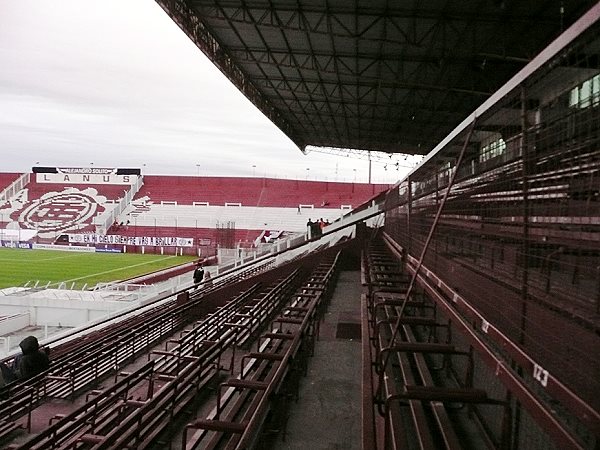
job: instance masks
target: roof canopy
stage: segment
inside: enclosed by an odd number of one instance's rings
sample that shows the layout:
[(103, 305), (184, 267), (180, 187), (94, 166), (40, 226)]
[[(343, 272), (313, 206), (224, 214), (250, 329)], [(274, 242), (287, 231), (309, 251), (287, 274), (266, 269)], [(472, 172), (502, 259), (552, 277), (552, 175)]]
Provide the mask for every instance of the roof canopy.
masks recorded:
[(470, 113), (596, 2), (587, 0), (540, 0), (424, 1), (268, 0), (156, 0), (196, 44), (251, 101), (302, 149), (309, 145), (420, 154), (426, 154)]

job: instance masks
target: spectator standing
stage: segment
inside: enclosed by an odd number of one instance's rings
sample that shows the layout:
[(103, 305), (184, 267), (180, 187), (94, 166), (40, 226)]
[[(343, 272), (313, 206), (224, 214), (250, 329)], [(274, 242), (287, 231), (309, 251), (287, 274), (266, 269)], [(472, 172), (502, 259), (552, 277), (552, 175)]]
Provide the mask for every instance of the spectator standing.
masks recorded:
[(323, 230), (324, 229), (326, 225), (326, 224), (322, 217), (319, 221), (320, 233), (322, 236)]
[(194, 271), (193, 276), (194, 284), (198, 284), (203, 281), (204, 275), (204, 270), (201, 263), (198, 263), (196, 268)]
[(313, 236), (313, 223), (311, 220), (311, 218), (309, 218), (307, 224), (306, 223), (307, 229), (307, 238), (310, 240)]
[(321, 230), (320, 223), (317, 219), (317, 221), (313, 222), (312, 227), (312, 231), (313, 237), (320, 237), (320, 232)]

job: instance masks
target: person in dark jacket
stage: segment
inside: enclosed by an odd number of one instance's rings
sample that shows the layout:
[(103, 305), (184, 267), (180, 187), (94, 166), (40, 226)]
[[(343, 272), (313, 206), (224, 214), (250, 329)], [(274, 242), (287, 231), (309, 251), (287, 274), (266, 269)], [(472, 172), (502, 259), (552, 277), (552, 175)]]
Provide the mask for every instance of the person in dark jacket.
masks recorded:
[(0, 382), (7, 384), (17, 380), (26, 380), (35, 376), (50, 368), (50, 361), (47, 353), (48, 349), (41, 350), (36, 336), (28, 336), (19, 343), (22, 354), (15, 357), (11, 366), (1, 363), (0, 368), (2, 375)]
[(204, 270), (202, 266), (203, 265), (199, 263), (194, 271), (193, 276), (194, 284), (197, 284), (203, 281), (204, 275)]
[(24, 380), (31, 378), (45, 371), (50, 367), (50, 361), (47, 353), (39, 348), (39, 344), (37, 338), (34, 336), (27, 336), (19, 345), (23, 354), (18, 362), (18, 367), (17, 365), (19, 379)]

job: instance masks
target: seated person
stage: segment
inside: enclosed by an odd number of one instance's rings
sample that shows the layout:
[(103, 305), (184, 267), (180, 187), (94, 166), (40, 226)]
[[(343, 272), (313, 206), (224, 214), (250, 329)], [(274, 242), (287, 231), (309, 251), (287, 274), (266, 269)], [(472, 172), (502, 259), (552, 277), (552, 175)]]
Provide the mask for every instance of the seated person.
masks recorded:
[(22, 340), (19, 345), (22, 351), (22, 355), (15, 357), (11, 366), (4, 363), (0, 364), (0, 370), (2, 375), (1, 382), (7, 384), (17, 380), (26, 380), (35, 376), (50, 368), (50, 361), (47, 353), (49, 349), (40, 350), (38, 341), (35, 336), (29, 336)]
[(35, 336), (27, 336), (19, 345), (23, 353), (22, 357), (20, 359), (18, 367), (20, 379), (25, 380), (33, 377), (47, 370), (50, 366), (50, 361), (47, 353), (47, 349), (40, 350), (38, 341)]

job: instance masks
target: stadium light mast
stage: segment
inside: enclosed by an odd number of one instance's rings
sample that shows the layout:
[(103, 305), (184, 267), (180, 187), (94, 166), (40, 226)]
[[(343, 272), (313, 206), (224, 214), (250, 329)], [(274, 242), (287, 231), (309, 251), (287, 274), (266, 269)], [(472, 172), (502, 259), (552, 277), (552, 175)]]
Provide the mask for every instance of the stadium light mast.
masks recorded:
[(368, 184), (371, 184), (372, 178), (372, 166), (371, 155), (371, 151), (368, 151)]

